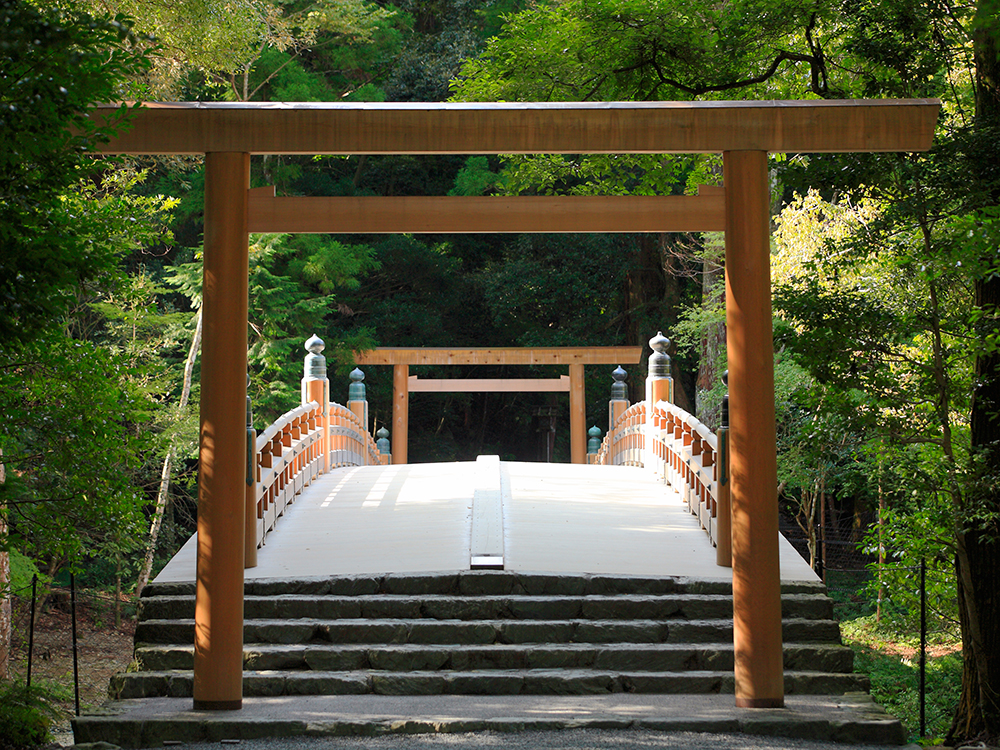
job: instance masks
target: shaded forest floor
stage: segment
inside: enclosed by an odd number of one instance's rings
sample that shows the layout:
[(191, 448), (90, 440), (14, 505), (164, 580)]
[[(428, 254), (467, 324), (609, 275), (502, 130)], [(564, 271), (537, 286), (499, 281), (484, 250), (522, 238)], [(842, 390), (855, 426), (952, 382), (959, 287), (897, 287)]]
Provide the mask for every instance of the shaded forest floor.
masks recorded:
[[(77, 611), (77, 663), (81, 711), (93, 710), (107, 702), (109, 681), (112, 675), (126, 669), (133, 657), (134, 617), (123, 615), (120, 627), (115, 627), (112, 605), (105, 596), (78, 592)], [(63, 717), (53, 727), (54, 740), (64, 745), (73, 744), (69, 721), (75, 710), (75, 700), (71, 610), (68, 593), (56, 590), (43, 608), (35, 613), (31, 685), (38, 685), (54, 696)], [(30, 600), (15, 600), (12, 663), (14, 670), (12, 677), (23, 684), (27, 676), (28, 649), (30, 625)]]

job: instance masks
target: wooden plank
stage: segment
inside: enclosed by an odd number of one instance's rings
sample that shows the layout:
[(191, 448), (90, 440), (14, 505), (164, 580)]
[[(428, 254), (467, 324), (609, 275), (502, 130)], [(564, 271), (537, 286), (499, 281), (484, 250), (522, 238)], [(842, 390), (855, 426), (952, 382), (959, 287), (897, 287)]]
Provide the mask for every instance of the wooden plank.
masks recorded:
[(249, 231), (264, 233), (484, 233), (663, 232), (725, 231), (725, 194), (721, 189), (704, 196), (603, 196), (423, 197), (274, 197), (274, 187), (250, 190)]
[[(936, 99), (903, 100), (628, 102), (558, 103), (146, 103), (136, 108), (128, 129), (97, 149), (104, 153), (153, 154), (196, 154), (212, 152), (245, 152), (256, 154), (455, 154), (540, 153), (714, 153), (730, 150), (761, 150), (779, 152), (923, 151), (930, 148), (940, 104)], [(116, 116), (117, 108), (110, 105), (94, 109), (89, 116), (101, 125)]]
[(531, 348), (511, 347), (454, 349), (407, 347), (381, 347), (364, 352), (355, 352), (354, 357), (356, 365), (511, 365), (636, 364), (640, 362), (642, 354), (642, 346), (609, 346), (605, 347), (537, 347)]
[(410, 376), (408, 380), (409, 392), (433, 392), (437, 393), (480, 392), (570, 392), (570, 379), (568, 375), (553, 379), (426, 379), (421, 379), (416, 376)]

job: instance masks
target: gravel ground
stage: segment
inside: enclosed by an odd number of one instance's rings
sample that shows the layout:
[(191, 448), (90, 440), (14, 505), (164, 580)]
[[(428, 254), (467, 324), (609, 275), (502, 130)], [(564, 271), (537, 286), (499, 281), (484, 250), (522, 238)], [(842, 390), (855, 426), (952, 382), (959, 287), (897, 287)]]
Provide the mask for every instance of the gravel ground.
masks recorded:
[[(846, 745), (838, 743), (809, 741), (757, 735), (656, 732), (645, 730), (565, 730), (552, 732), (386, 735), (378, 737), (312, 738), (282, 738), (234, 741), (224, 743), (194, 743), (182, 745), (187, 750), (233, 747), (248, 750), (440, 750), (483, 748), (494, 748), (506, 750), (620, 750), (624, 748), (642, 750), (759, 750), (886, 750), (886, 746), (872, 745)], [(918, 746), (910, 745), (902, 750), (918, 750)]]

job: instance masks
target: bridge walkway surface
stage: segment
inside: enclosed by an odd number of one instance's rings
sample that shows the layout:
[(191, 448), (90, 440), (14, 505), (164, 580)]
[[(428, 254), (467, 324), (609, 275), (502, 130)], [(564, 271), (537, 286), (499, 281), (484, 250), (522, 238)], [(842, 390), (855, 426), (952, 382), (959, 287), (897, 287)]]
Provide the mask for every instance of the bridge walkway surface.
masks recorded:
[[(480, 512), (477, 497), (500, 496), (504, 569), (513, 571), (683, 577), (716, 581), (731, 581), (731, 570), (717, 565), (715, 551), (703, 529), (675, 492), (644, 470), (633, 467), (501, 462), (483, 456), (479, 461), (339, 468), (319, 477), (290, 506), (258, 553), (258, 566), (246, 570), (246, 579), (311, 577), (393, 572), (400, 573), (465, 570), (471, 567), (474, 509), (478, 519), (497, 507), (493, 503)], [(160, 582), (195, 581), (196, 538), (192, 537), (155, 579)], [(780, 539), (782, 581), (817, 581), (815, 574), (784, 538)]]

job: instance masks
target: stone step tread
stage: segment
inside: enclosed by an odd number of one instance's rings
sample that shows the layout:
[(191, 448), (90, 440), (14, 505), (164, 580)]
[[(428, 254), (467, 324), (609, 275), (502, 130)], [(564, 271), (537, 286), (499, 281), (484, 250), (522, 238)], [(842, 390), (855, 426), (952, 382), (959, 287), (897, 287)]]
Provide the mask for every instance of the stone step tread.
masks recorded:
[[(524, 620), (585, 618), (590, 619), (689, 619), (732, 616), (732, 599), (728, 596), (697, 594), (676, 594), (661, 596), (624, 594), (573, 596), (506, 595), (502, 596), (388, 595), (334, 596), (320, 595), (281, 594), (272, 596), (248, 596), (244, 598), (245, 618), (294, 618), (309, 617), (341, 619), (399, 617), (433, 619), (520, 619)], [(142, 599), (139, 620), (194, 616), (194, 597), (163, 596)], [(782, 599), (783, 616), (823, 619), (832, 617), (832, 602), (823, 594), (794, 594)]]
[[(243, 647), (245, 652), (295, 652), (319, 649), (349, 651), (389, 650), (403, 652), (434, 650), (461, 650), (474, 651), (544, 649), (556, 651), (643, 651), (654, 652), (713, 649), (733, 651), (733, 642), (675, 643), (617, 643), (529, 643), (509, 644), (505, 643), (489, 644), (417, 644), (409, 643), (387, 644), (334, 644), (328, 643), (302, 644), (247, 643)], [(802, 643), (784, 642), (783, 650), (851, 650), (848, 646), (829, 643)], [(194, 652), (194, 644), (141, 644), (136, 651), (172, 650)]]
[[(296, 643), (317, 642), (346, 643), (490, 643), (641, 642), (708, 642), (732, 639), (732, 619), (679, 620), (673, 621), (647, 620), (488, 620), (476, 621), (409, 619), (365, 619), (319, 620), (307, 618), (295, 620), (246, 620), (244, 626), (244, 641), (250, 642)], [(135, 643), (193, 643), (194, 618), (177, 620), (149, 620), (137, 624)], [(840, 642), (839, 625), (835, 621), (790, 618), (783, 621), (783, 637), (789, 642)]]
[[(733, 693), (734, 678), (732, 671), (698, 670), (683, 672), (644, 672), (620, 670), (555, 669), (521, 670), (505, 670), (457, 672), (416, 671), (404, 673), (344, 671), (336, 672), (243, 672), (244, 696), (284, 695), (380, 694), (389, 695), (476, 694), (595, 694), (623, 692), (652, 693)], [(155, 696), (189, 697), (192, 689), (193, 673), (189, 670), (166, 670), (155, 672), (135, 672), (116, 675), (112, 680), (111, 693), (117, 699)], [(841, 694), (867, 689), (866, 676), (858, 674), (828, 673), (804, 670), (785, 670), (786, 694)]]
[[(267, 595), (284, 593), (356, 595), (377, 593), (426, 595), (433, 594), (567, 594), (573, 595), (622, 593), (651, 594), (676, 593), (732, 594), (731, 582), (723, 581), (710, 581), (680, 577), (657, 577), (592, 574), (588, 575), (498, 571), (458, 571), (460, 572), (363, 574), (345, 576), (284, 579), (247, 579), (243, 588), (246, 595)], [(194, 582), (152, 582), (143, 590), (143, 597), (176, 594), (194, 594)], [(792, 593), (826, 592), (825, 587), (818, 581), (782, 581), (782, 591)]]
[[(654, 671), (721, 669), (731, 670), (734, 665), (733, 643), (707, 644), (563, 644), (421, 645), (415, 644), (338, 646), (331, 644), (304, 645), (245, 644), (243, 652), (244, 669), (263, 670), (375, 670), (397, 672), (424, 670), (446, 671), (555, 668)], [(848, 647), (830, 644), (789, 644), (784, 645), (784, 667), (791, 669), (807, 667), (827, 672), (852, 672), (854, 652)], [(136, 649), (136, 658), (145, 670), (190, 669), (193, 664), (194, 645), (144, 646)]]

